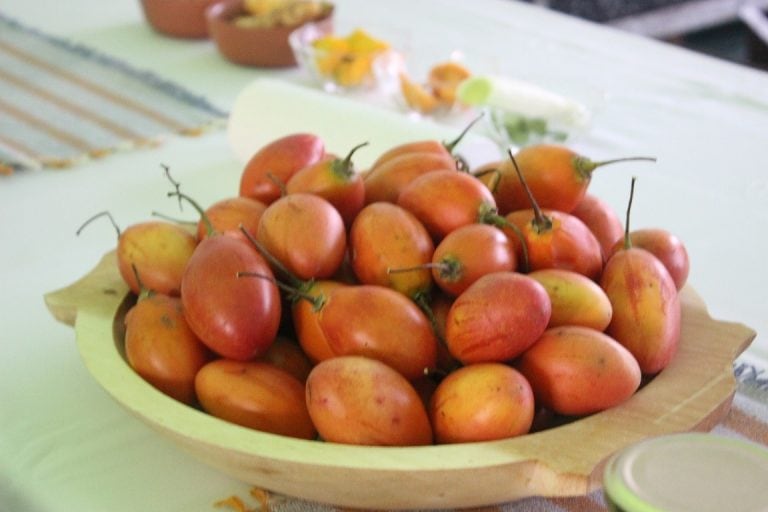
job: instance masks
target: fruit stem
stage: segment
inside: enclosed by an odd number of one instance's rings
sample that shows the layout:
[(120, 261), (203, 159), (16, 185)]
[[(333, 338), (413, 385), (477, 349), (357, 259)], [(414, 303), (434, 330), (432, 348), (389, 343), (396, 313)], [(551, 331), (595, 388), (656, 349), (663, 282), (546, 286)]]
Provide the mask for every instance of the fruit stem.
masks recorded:
[(157, 217), (167, 221), (173, 222), (180, 225), (184, 225), (193, 226), (198, 223), (195, 221), (187, 220), (174, 217), (163, 213), (158, 211), (153, 210), (150, 214), (154, 217)]
[(459, 155), (455, 155), (453, 159), (456, 167), (456, 170), (460, 172), (469, 173), (471, 168), (469, 163), (463, 156)]
[(294, 288), (300, 289), (305, 283), (294, 274), (281, 262), (269, 252), (267, 248), (248, 231), (243, 224), (239, 224), (239, 229), (245, 236), (256, 248), (263, 257), (266, 258), (270, 265), (276, 269), (286, 277)]
[(308, 293), (297, 287), (294, 287), (281, 282), (274, 277), (262, 273), (250, 271), (239, 271), (235, 274), (238, 278), (243, 277), (257, 277), (271, 282), (277, 287), (290, 295), (291, 300), (301, 299), (306, 300), (311, 303), (315, 311), (319, 311), (324, 305), (326, 301), (325, 297), (323, 295), (315, 296)]
[(287, 191), (285, 183), (279, 178), (271, 172), (267, 172), (266, 176), (278, 189), (280, 193), (280, 197), (283, 197), (287, 195)]
[(395, 268), (388, 267), (386, 270), (387, 274), (403, 273), (421, 270), (425, 270), (435, 268), (442, 268), (443, 264), (429, 262), (423, 264), (409, 267), (405, 267)]
[(599, 167), (615, 163), (631, 161), (648, 161), (655, 162), (657, 161), (656, 157), (639, 156), (618, 158), (600, 161), (593, 161), (586, 157), (580, 156), (576, 156), (573, 161), (573, 165), (578, 173), (585, 178), (590, 176), (593, 171)]
[(103, 211), (94, 215), (89, 218), (78, 228), (76, 232), (76, 236), (79, 236), (83, 229), (93, 221), (99, 217), (106, 216), (110, 221), (117, 233), (118, 239), (121, 235), (121, 231), (110, 212), (108, 211)]
[(478, 222), (495, 226), (501, 229), (508, 228), (512, 230), (520, 241), (522, 258), (523, 270), (527, 272), (529, 260), (527, 244), (524, 236), (519, 227), (502, 216), (498, 214), (496, 208), (487, 203), (483, 203), (480, 208), (478, 216)]
[(411, 298), (427, 317), (430, 323), (436, 337), (440, 343), (445, 343), (445, 341), (441, 335), (440, 337), (437, 318), (429, 302), (429, 295), (425, 292), (418, 292)]
[(455, 148), (461, 141), (475, 124), (483, 117), (484, 113), (481, 113), (472, 120), (460, 133), (454, 140), (447, 142), (443, 142), (443, 145), (448, 152), (452, 155)]
[(521, 171), (511, 150), (508, 150), (508, 154), (512, 162), (518, 177), (528, 197), (534, 212), (534, 217), (533, 224), (537, 234), (543, 232), (548, 231), (552, 229), (552, 221), (550, 218), (543, 214), (528, 185), (527, 184)]
[(354, 153), (359, 149), (369, 144), (369, 142), (363, 142), (352, 148), (347, 155), (343, 160), (335, 159), (332, 165), (334, 172), (342, 176), (346, 177), (350, 177), (354, 174), (352, 160), (351, 160)]
[(492, 193), (496, 193), (497, 190), (502, 177), (501, 169), (495, 168), (491, 168), (482, 170), (472, 173), (472, 176), (479, 179), (489, 174), (494, 174), (493, 178), (487, 184), (487, 186)]
[(154, 295), (154, 291), (145, 287), (142, 281), (135, 263), (131, 262), (131, 268), (133, 273), (136, 279), (140, 292), (138, 296), (137, 301), (141, 301)]
[(179, 202), (179, 208), (182, 209), (182, 199), (188, 202), (199, 214), (206, 228), (206, 232), (209, 237), (217, 233), (213, 226), (204, 209), (194, 199), (180, 191), (180, 183), (173, 179), (170, 173), (170, 169), (166, 164), (161, 164), (166, 176), (176, 190), (174, 191), (166, 193), (168, 197), (177, 197)]
[(630, 249), (632, 246), (630, 235), (630, 215), (633, 199), (636, 179), (637, 178), (633, 176), (631, 180), (630, 194), (627, 207), (626, 214), (625, 226), (624, 241), (624, 249)]

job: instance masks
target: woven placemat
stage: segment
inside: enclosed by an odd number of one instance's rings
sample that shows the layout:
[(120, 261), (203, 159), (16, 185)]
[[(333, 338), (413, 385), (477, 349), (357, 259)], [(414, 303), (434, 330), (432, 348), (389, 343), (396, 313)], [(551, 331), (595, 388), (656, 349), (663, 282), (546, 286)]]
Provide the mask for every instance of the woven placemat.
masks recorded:
[(87, 46), (49, 35), (0, 14), (0, 173), (25, 168), (66, 168), (91, 158), (102, 157), (118, 150), (156, 144), (167, 134), (198, 135), (210, 129), (224, 126), (227, 114), (194, 93), (155, 74), (137, 69)]

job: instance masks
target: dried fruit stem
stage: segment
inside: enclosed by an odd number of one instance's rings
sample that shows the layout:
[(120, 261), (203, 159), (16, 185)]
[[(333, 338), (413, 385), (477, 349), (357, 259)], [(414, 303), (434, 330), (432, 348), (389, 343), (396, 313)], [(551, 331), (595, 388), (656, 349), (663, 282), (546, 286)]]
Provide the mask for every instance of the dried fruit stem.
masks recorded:
[(636, 179), (633, 175), (631, 182), (630, 194), (627, 207), (626, 214), (625, 224), (624, 245), (624, 249), (628, 249), (632, 247), (630, 235), (630, 215), (633, 199)]

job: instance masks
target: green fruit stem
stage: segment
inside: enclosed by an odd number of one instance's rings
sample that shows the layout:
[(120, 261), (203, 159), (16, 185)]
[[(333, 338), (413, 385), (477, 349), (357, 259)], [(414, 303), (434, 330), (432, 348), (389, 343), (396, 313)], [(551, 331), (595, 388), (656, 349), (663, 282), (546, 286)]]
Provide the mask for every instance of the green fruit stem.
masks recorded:
[(270, 253), (268, 249), (259, 241), (240, 223), (239, 228), (244, 235), (256, 248), (263, 257), (268, 261), (270, 265), (286, 277), (289, 281), (291, 286), (296, 289), (305, 289), (311, 286), (311, 280), (310, 284), (300, 279), (293, 273), (280, 261)]
[(136, 279), (140, 292), (136, 301), (140, 301), (146, 299), (155, 295), (155, 291), (145, 287), (142, 281), (135, 263), (131, 262), (131, 268), (133, 273)]
[(121, 235), (121, 231), (110, 212), (108, 211), (102, 211), (92, 216), (85, 221), (76, 231), (76, 235), (79, 236), (85, 227), (98, 218), (103, 217), (107, 217), (116, 231), (118, 239)]
[(178, 197), (179, 201), (184, 200), (191, 204), (195, 210), (199, 213), (203, 222), (205, 226), (207, 235), (210, 236), (214, 235), (217, 233), (208, 217), (205, 213), (204, 209), (193, 199), (185, 194), (179, 191), (172, 192), (168, 192), (167, 195), (169, 197)]
[(476, 123), (483, 117), (484, 113), (481, 113), (471, 121), (460, 133), (454, 140), (447, 142), (443, 142), (443, 145), (448, 152), (452, 155), (455, 148), (461, 141)]
[(263, 279), (269, 281), (281, 290), (288, 293), (289, 299), (293, 302), (300, 300), (306, 300), (312, 304), (314, 311), (319, 311), (323, 307), (327, 300), (326, 296), (322, 294), (318, 295), (312, 295), (304, 289), (291, 286), (281, 282), (272, 276), (257, 272), (249, 271), (239, 271), (236, 275), (238, 278), (243, 277), (254, 277)]
[(369, 144), (369, 142), (364, 142), (352, 148), (344, 159), (335, 159), (331, 165), (334, 172), (335, 173), (346, 178), (351, 178), (354, 174), (354, 167), (351, 159), (354, 153), (359, 149)]
[(552, 219), (543, 214), (529, 187), (522, 174), (511, 150), (507, 150), (518, 177), (528, 197), (534, 212), (533, 226), (536, 233), (539, 234), (550, 231), (552, 228)]
[(498, 168), (495, 167), (493, 168), (486, 169), (472, 173), (472, 176), (479, 179), (489, 174), (493, 174), (493, 178), (487, 185), (490, 191), (495, 194), (501, 181), (502, 177), (502, 171)]
[(154, 217), (157, 217), (167, 221), (172, 222), (176, 224), (190, 226), (188, 227), (193, 227), (197, 225), (197, 222), (195, 221), (183, 219), (176, 217), (171, 216), (158, 211), (153, 210), (150, 214)]
[(630, 161), (647, 161), (656, 162), (657, 158), (653, 157), (640, 156), (632, 157), (627, 157), (598, 161), (593, 161), (587, 157), (577, 156), (573, 160), (573, 164), (574, 168), (579, 175), (586, 179), (590, 178), (593, 171), (599, 167), (616, 163)]
[(496, 207), (488, 203), (484, 203), (479, 207), (478, 218), (479, 223), (492, 225), (502, 229), (507, 228), (511, 229), (519, 239), (521, 246), (523, 269), (527, 271), (529, 264), (528, 250), (526, 241), (522, 232), (518, 226), (509, 221), (504, 217), (498, 214)]
[[(435, 315), (430, 303), (430, 298), (428, 294), (423, 292), (418, 292), (411, 298), (414, 302), (422, 311), (428, 319), (435, 335), (439, 343), (445, 344), (445, 341), (439, 332), (438, 321), (436, 315)], [(425, 374), (427, 374), (430, 369), (425, 369)]]
[(458, 279), (463, 266), (457, 258), (453, 257), (446, 257), (438, 262), (429, 262), (410, 267), (394, 268), (387, 268), (387, 274), (401, 273), (422, 270), (426, 270), (437, 269), (440, 273), (440, 277), (448, 281), (454, 281)]
[(180, 191), (180, 183), (175, 181), (171, 176), (169, 166), (162, 164), (166, 176), (174, 187), (175, 191), (166, 193), (168, 197), (177, 197), (179, 201), (179, 206), (181, 210), (181, 201), (184, 200), (188, 202), (199, 214), (206, 228), (206, 232), (209, 237), (217, 233), (216, 232), (210, 220), (206, 214), (204, 209), (194, 199)]
[(460, 279), (463, 273), (464, 266), (459, 259), (454, 256), (444, 256), (439, 262), (435, 264), (435, 267), (439, 269), (440, 277), (446, 281), (450, 282), (454, 282)]

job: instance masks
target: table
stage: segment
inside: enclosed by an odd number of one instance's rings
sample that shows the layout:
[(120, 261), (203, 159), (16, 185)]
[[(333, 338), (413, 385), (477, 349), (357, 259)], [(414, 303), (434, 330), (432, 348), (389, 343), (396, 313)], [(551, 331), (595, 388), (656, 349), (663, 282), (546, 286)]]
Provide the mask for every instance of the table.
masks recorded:
[[(337, 27), (342, 34), (359, 25), (393, 41), (402, 41), (411, 63), (425, 65), (458, 49), (474, 70), (533, 80), (575, 96), (598, 93), (594, 130), (575, 143), (578, 150), (596, 158), (633, 154), (657, 155), (657, 165), (606, 168), (593, 179), (592, 190), (623, 212), (631, 174), (640, 176), (633, 214), (634, 226), (665, 226), (684, 240), (692, 257), (690, 281), (705, 299), (714, 318), (743, 322), (758, 331), (758, 337), (741, 359), (765, 367), (768, 361), (768, 273), (764, 268), (768, 248), (768, 179), (763, 171), (765, 134), (768, 127), (768, 78), (766, 74), (517, 2), (498, 0), (392, 0), (388, 2), (337, 1)], [(206, 202), (235, 191), (242, 164), (229, 148), (224, 130), (194, 138), (169, 136), (161, 146), (121, 153), (64, 171), (19, 172), (0, 181), (0, 263), (3, 291), (0, 308), (0, 511), (210, 511), (215, 500), (234, 494), (248, 496), (248, 487), (204, 466), (124, 412), (90, 377), (77, 355), (72, 328), (57, 323), (44, 308), (43, 294), (67, 285), (90, 270), (116, 240), (109, 226), (94, 227), (77, 238), (75, 229), (93, 213), (108, 208), (122, 226), (146, 218), (149, 209), (165, 199), (166, 185), (158, 164), (170, 165), (188, 193)], [(0, 0), (0, 11), (38, 29), (94, 47), (129, 64), (189, 87), (227, 111), (242, 90), (259, 76), (305, 83), (299, 70), (268, 71), (237, 67), (221, 59), (209, 41), (178, 41), (158, 36), (146, 26), (138, 2), (71, 1), (64, 4), (50, 0)]]

